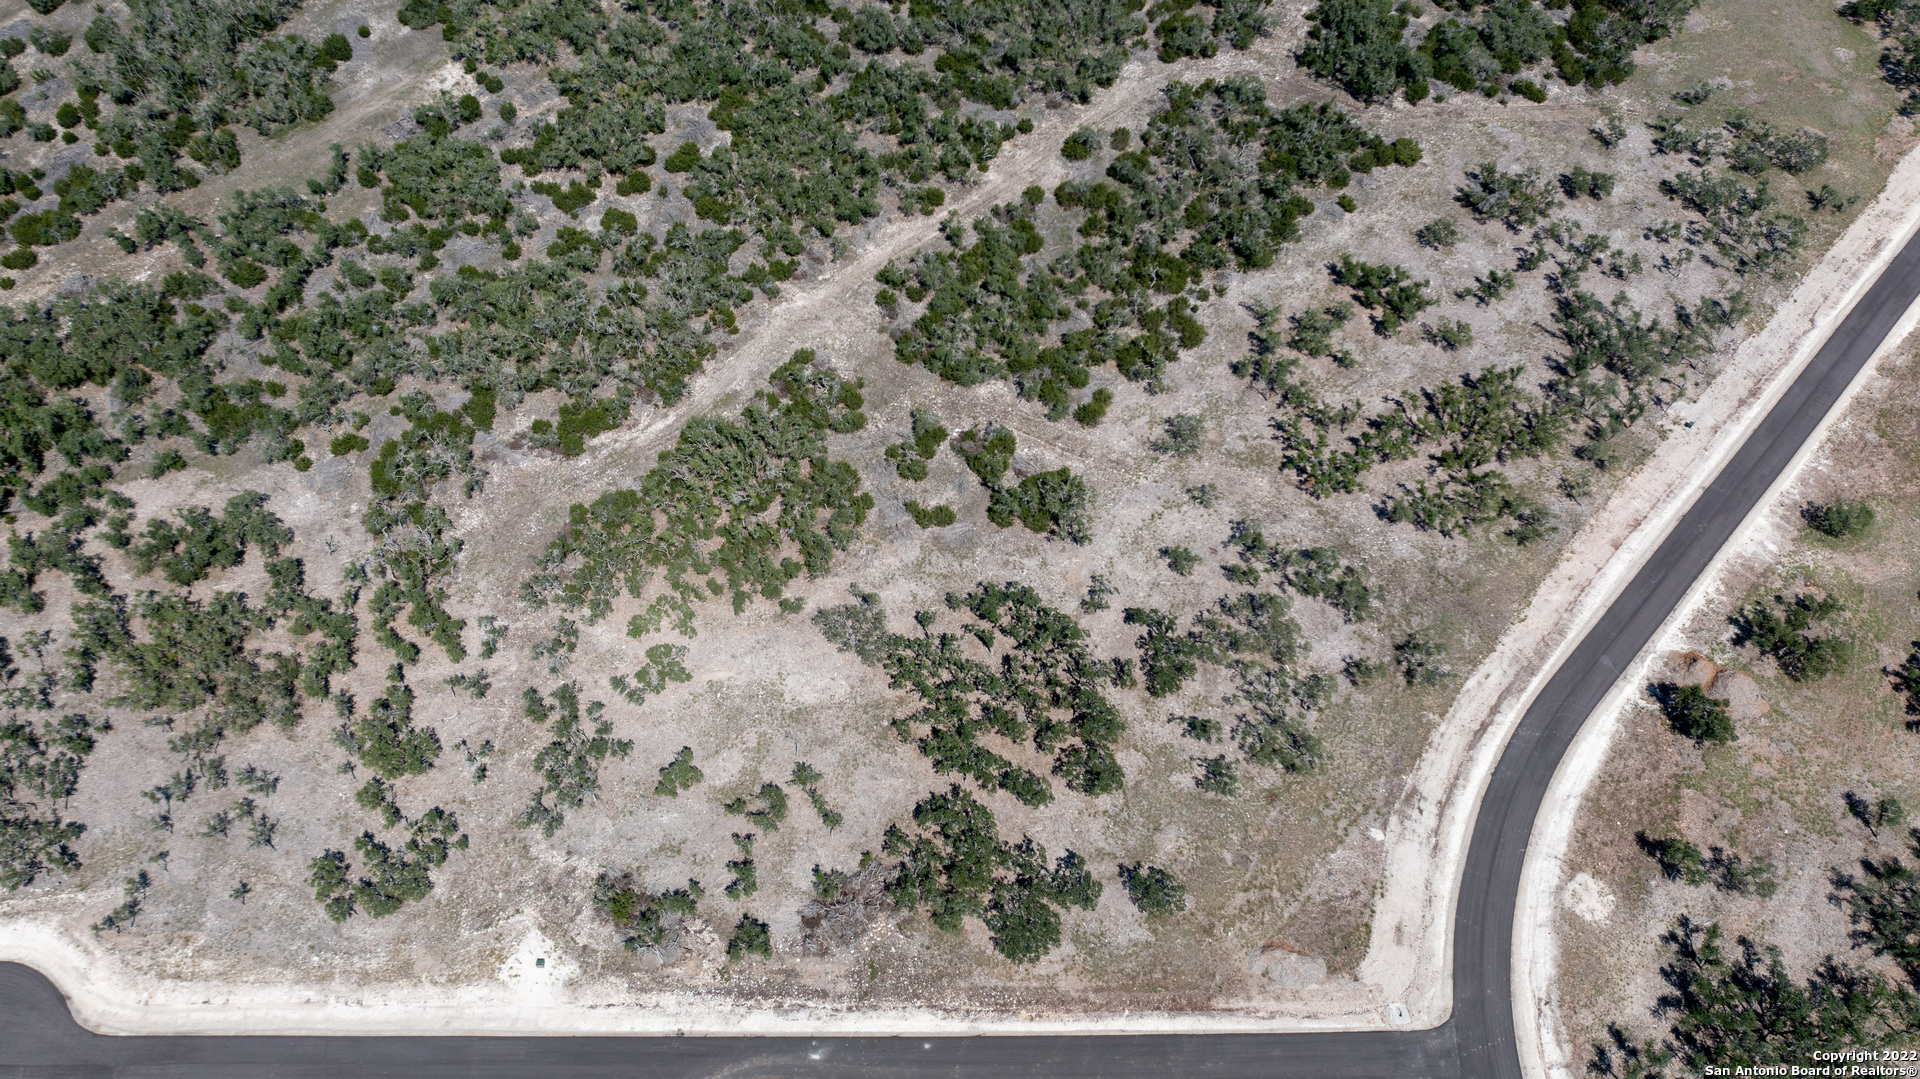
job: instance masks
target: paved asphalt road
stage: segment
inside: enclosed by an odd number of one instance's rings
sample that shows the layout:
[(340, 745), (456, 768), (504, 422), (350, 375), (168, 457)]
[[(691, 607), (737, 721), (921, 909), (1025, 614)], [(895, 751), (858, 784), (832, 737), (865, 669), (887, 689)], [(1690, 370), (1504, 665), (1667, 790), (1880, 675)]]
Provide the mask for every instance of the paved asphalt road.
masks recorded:
[(395, 1079), (761, 1076), (995, 1077), (1183, 1076), (1418, 1079), (1519, 1079), (1511, 998), (1511, 940), (1524, 855), (1547, 785), (1582, 724), (1835, 403), (1920, 292), (1920, 243), (1910, 242), (1846, 318), (1823, 349), (1544, 688), (1501, 756), (1477, 816), (1458, 902), (1454, 946), (1455, 1011), (1450, 1022), (1432, 1031), (1384, 1034), (825, 1039), (675, 1038), (525, 1038), (102, 1037), (78, 1028), (53, 985), (29, 967), (0, 963), (0, 1077), (391, 1077)]

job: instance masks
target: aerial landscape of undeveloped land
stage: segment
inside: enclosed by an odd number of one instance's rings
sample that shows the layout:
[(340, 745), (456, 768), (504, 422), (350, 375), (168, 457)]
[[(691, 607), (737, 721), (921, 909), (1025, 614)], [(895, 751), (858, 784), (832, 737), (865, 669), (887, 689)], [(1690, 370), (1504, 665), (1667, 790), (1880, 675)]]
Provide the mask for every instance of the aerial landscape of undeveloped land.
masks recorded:
[[(1274, 5), (682, 3), (48, 3), (0, 5), (0, 184), (11, 243), (0, 255), (0, 502), (11, 538), (0, 587), (6, 726), (0, 940), (95, 971), (102, 995), (159, 1002), (492, 1001), (522, 989), (582, 1010), (629, 1004), (714, 1030), (776, 1006), (960, 1020), (1137, 1013), (1381, 1024), (1393, 999), (1365, 979), (1392, 815), (1455, 696), (1596, 513), (1855, 216), (1916, 141), (1881, 55), (1913, 32), (1903, 7), (1759, 1)], [(1831, 541), (1794, 532), (1737, 566), (1667, 680), (1730, 696), (1739, 739), (1698, 749), (1651, 706), (1632, 713), (1568, 853), (1613, 906), (1563, 931), (1566, 1030), (1583, 1047), (1615, 1023), (1644, 1039), (1662, 932), (1686, 903), (1745, 932), (1789, 904), (1791, 959), (1847, 949), (1845, 915), (1823, 905), (1829, 867), (1905, 842), (1896, 821), (1863, 840), (1838, 791), (1883, 805), (1906, 790), (1901, 709), (1879, 670), (1906, 657), (1913, 363), (1891, 363), (1838, 434), (1867, 465), (1808, 472), (1805, 501), (1873, 504), (1874, 524)], [(1727, 613), (1773, 594), (1840, 596), (1855, 644), (1838, 674), (1800, 684), (1726, 639)], [(1661, 878), (1634, 831), (1774, 860), (1777, 894), (1691, 886), (1693, 862)]]

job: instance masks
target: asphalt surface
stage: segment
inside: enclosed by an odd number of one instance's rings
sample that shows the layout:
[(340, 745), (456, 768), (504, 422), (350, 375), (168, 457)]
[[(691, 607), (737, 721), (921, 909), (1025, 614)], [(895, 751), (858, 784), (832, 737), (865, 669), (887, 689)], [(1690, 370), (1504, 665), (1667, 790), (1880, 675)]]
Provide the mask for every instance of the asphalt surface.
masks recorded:
[(0, 964), (0, 1077), (393, 1077), (399, 1079), (543, 1077), (590, 1079), (601, 1077), (940, 1077), (1251, 1076), (1311, 1079), (1520, 1079), (1511, 993), (1511, 944), (1525, 851), (1547, 787), (1580, 727), (1817, 427), (1920, 292), (1920, 243), (1908, 242), (1805, 370), (1541, 691), (1505, 749), (1477, 813), (1456, 910), (1454, 946), (1454, 1013), (1447, 1025), (1423, 1032), (1188, 1036), (1066, 1036), (949, 1038), (216, 1037), (105, 1037), (79, 1028), (58, 991), (39, 973), (19, 964)]

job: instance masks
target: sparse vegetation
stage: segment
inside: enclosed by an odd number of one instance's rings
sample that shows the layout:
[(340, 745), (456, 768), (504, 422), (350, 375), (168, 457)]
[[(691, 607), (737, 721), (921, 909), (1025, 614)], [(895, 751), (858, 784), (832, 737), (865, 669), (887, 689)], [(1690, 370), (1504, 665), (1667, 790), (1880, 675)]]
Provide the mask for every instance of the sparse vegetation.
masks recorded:
[(1735, 627), (1734, 644), (1751, 646), (1776, 662), (1782, 672), (1795, 681), (1814, 681), (1840, 670), (1852, 656), (1851, 640), (1838, 633), (1821, 634), (1814, 631), (1821, 625), (1832, 626), (1845, 611), (1845, 605), (1834, 596), (1803, 592), (1790, 599), (1781, 595), (1747, 605), (1729, 619)]
[[(887, 670), (894, 688), (915, 692), (925, 706), (892, 722), (900, 739), (914, 743), (940, 773), (965, 775), (986, 790), (1005, 790), (1026, 805), (1044, 805), (1055, 797), (1046, 778), (979, 743), (978, 737), (989, 732), (1016, 742), (1029, 741), (1037, 752), (1053, 754), (1053, 771), (1072, 790), (1092, 797), (1120, 789), (1125, 778), (1112, 750), (1125, 725), (1099, 688), (1117, 677), (1114, 665), (1094, 659), (1084, 648), (1085, 633), (1071, 617), (1044, 605), (1030, 587), (1011, 582), (1004, 585), (981, 584), (969, 593), (947, 595), (948, 610), (971, 618), (963, 634), (930, 632), (939, 615), (921, 612), (922, 635), (888, 634), (876, 596), (857, 592), (858, 604), (819, 610), (813, 620), (837, 646)], [(970, 639), (989, 652), (988, 663), (968, 655)]]
[(545, 782), (516, 821), (522, 828), (537, 825), (550, 837), (565, 821), (565, 810), (578, 808), (598, 791), (599, 765), (610, 756), (622, 760), (632, 751), (633, 741), (612, 738), (613, 725), (604, 715), (604, 705), (597, 701), (588, 702), (583, 711), (575, 684), (567, 683), (554, 690), (551, 703), (536, 689), (528, 686), (523, 696), (526, 717), (538, 726), (553, 720), (549, 730), (554, 738), (535, 756), (534, 767)]
[(592, 895), (593, 905), (606, 914), (627, 951), (637, 951), (644, 948), (661, 948), (674, 941), (685, 920), (698, 915), (698, 901), (704, 894), (698, 882), (690, 879), (686, 888), (660, 892), (649, 891), (640, 885), (635, 874), (602, 872), (595, 883)]

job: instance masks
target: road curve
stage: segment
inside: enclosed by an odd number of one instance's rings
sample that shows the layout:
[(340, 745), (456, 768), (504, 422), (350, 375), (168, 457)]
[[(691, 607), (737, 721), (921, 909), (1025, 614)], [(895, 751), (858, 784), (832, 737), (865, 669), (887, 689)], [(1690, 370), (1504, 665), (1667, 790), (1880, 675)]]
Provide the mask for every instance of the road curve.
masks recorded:
[(78, 1027), (58, 989), (30, 967), (0, 962), (0, 1076), (367, 1077), (418, 1079), (542, 1076), (563, 1079), (603, 1077), (971, 1077), (1249, 1076), (1313, 1079), (1520, 1079), (1511, 991), (1513, 930), (1525, 851), (1549, 783), (1581, 726), (1809, 438), (1920, 293), (1920, 242), (1909, 241), (1841, 322), (1829, 340), (1543, 688), (1504, 750), (1477, 813), (1458, 898), (1454, 931), (1454, 1012), (1448, 1023), (1430, 1031), (1311, 1034), (873, 1038), (399, 1037), (102, 1037)]
[(1920, 242), (1910, 240), (1844, 318), (1820, 350), (1543, 688), (1508, 742), (1478, 809), (1456, 908), (1453, 1025), (1459, 1033), (1460, 1067), (1465, 1076), (1518, 1079), (1522, 1074), (1514, 1041), (1511, 944), (1524, 856), (1547, 786), (1582, 725), (1837, 403), (1848, 387), (1920, 294)]

